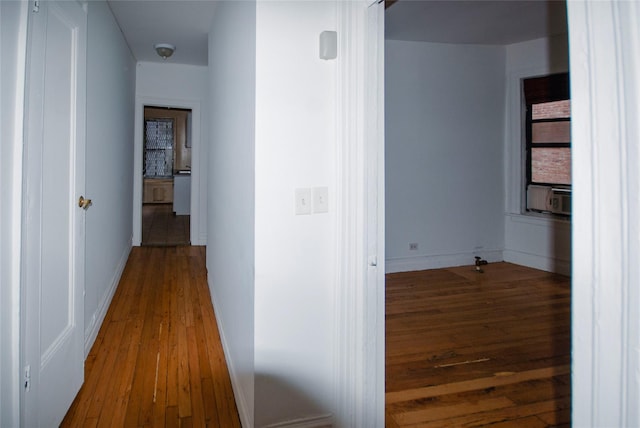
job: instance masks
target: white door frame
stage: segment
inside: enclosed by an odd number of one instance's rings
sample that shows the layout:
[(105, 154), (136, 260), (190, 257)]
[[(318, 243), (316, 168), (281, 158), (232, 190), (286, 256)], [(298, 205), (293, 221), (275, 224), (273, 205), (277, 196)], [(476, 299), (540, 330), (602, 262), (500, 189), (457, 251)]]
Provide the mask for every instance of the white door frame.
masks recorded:
[[(572, 91), (573, 173), (574, 188), (572, 300), (573, 335), (573, 424), (577, 426), (640, 426), (640, 357), (640, 212), (640, 125), (637, 119), (640, 114), (640, 84), (636, 83), (640, 70), (640, 5), (635, 2), (601, 1), (569, 1), (568, 6)], [(384, 335), (384, 290), (367, 281), (367, 217), (381, 214), (367, 212), (366, 183), (382, 177), (367, 177), (367, 144), (376, 145), (382, 157), (385, 143), (365, 142), (366, 132), (377, 120), (364, 108), (377, 87), (376, 72), (382, 77), (383, 65), (367, 70), (368, 61), (379, 51), (373, 47), (382, 42), (366, 38), (376, 24), (368, 20), (367, 0), (338, 3), (339, 56), (337, 123), (337, 213), (336, 346), (336, 426), (384, 426), (384, 377), (384, 344), (375, 343)], [(385, 31), (382, 24), (377, 30), (380, 36)], [(379, 241), (378, 251), (385, 247)]]
[(640, 3), (632, 1), (568, 1), (568, 10), (571, 72), (573, 188), (572, 352), (573, 356), (572, 377), (573, 394), (572, 419), (573, 426), (640, 426), (640, 254), (640, 89), (637, 78), (640, 73)]
[(134, 169), (133, 214), (133, 233), (132, 246), (140, 246), (142, 239), (142, 211), (143, 189), (143, 153), (144, 149), (143, 138), (144, 106), (154, 106), (187, 109), (192, 111), (191, 133), (192, 141), (191, 184), (190, 229), (190, 241), (192, 245), (205, 245), (205, 242), (201, 242), (200, 219), (201, 210), (200, 185), (202, 172), (200, 160), (202, 156), (201, 151), (201, 101), (167, 98), (137, 96), (135, 103)]
[(335, 393), (336, 425), (340, 427), (384, 427), (384, 348), (385, 338), (384, 295), (384, 137), (384, 4), (378, 1), (362, 0), (338, 3), (338, 32), (339, 44), (337, 86), (336, 209), (337, 222), (336, 251), (337, 272), (335, 294)]
[[(2, 191), (0, 195), (0, 244), (1, 263), (0, 288), (0, 313), (2, 317), (0, 333), (0, 426), (20, 426), (20, 398), (22, 391), (20, 340), (21, 260), (22, 203), (24, 102), (26, 67), (27, 26), (29, 2), (2, 2), (0, 6), (3, 24), (2, 42), (3, 60), (14, 66), (3, 69), (3, 73), (9, 70), (9, 75), (3, 74), (0, 79), (0, 90), (4, 106), (9, 106), (9, 113), (0, 106), (3, 127), (0, 160), (2, 175)], [(14, 29), (9, 29), (12, 45), (7, 45), (7, 26), (3, 26), (8, 20), (13, 21)]]

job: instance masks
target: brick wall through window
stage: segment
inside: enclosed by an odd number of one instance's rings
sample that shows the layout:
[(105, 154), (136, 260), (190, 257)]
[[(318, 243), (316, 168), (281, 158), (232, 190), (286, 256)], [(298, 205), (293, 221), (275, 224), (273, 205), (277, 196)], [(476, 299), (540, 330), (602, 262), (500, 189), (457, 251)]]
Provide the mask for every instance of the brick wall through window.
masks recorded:
[(546, 148), (532, 148), (532, 181), (538, 183), (550, 183), (571, 185), (571, 148)]
[(527, 156), (527, 184), (558, 185), (571, 186), (571, 104), (568, 89), (568, 74), (562, 74), (524, 80), (525, 102), (527, 106), (527, 144), (526, 148)]

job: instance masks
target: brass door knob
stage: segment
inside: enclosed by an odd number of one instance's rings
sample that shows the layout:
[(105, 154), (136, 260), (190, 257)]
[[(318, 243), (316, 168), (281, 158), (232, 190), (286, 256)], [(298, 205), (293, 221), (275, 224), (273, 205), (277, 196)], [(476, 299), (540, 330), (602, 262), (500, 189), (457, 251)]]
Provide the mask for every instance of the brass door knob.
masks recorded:
[(92, 204), (92, 200), (90, 199), (86, 199), (82, 196), (81, 195), (78, 201), (78, 206), (83, 209), (85, 210), (89, 209), (87, 208)]

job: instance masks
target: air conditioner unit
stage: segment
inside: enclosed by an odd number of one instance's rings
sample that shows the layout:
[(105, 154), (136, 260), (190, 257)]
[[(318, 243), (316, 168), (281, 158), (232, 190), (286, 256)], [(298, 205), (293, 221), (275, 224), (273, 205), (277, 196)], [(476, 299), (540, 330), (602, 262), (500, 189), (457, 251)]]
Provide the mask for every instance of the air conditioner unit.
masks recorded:
[(527, 189), (527, 209), (537, 211), (551, 211), (551, 203), (550, 205), (552, 187), (547, 186), (533, 185), (529, 185)]
[(555, 214), (570, 215), (571, 213), (571, 189), (560, 188), (556, 188), (548, 186), (536, 185), (529, 185), (527, 189), (527, 209), (530, 210), (542, 212), (550, 212)]
[(571, 189), (553, 188), (551, 190), (550, 211), (557, 214), (571, 215)]

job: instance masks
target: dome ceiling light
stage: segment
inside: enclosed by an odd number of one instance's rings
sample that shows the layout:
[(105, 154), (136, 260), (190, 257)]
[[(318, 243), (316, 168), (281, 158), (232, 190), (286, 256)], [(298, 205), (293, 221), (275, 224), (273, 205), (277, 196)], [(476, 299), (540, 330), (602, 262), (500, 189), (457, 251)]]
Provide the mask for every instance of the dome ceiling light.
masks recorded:
[(167, 58), (171, 57), (175, 50), (175, 46), (171, 44), (165, 43), (159, 43), (154, 45), (154, 47), (156, 51), (159, 56), (166, 60)]

